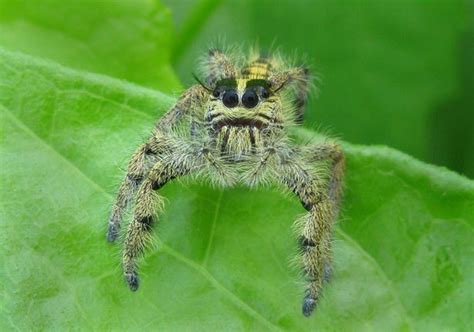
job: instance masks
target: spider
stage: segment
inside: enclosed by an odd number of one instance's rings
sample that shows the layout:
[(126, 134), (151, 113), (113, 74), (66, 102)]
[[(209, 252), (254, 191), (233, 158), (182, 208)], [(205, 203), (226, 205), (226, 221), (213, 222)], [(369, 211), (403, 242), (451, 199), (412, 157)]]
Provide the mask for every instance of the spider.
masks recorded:
[(301, 222), (299, 238), (299, 259), (307, 285), (302, 306), (302, 313), (308, 317), (316, 307), (324, 285), (331, 277), (333, 224), (338, 215), (342, 193), (342, 184), (344, 169), (344, 155), (341, 148), (337, 143), (330, 141), (315, 144), (299, 145), (292, 142), (288, 130), (301, 122), (310, 86), (310, 72), (305, 67), (289, 67), (279, 55), (262, 55), (257, 52), (246, 57), (212, 48), (204, 60), (205, 79), (203, 83), (196, 77), (198, 84), (192, 86), (181, 95), (174, 106), (157, 122), (149, 139), (135, 151), (129, 163), (127, 173), (119, 189), (108, 224), (107, 239), (112, 242), (118, 238), (121, 222), (128, 205), (134, 200), (133, 217), (127, 228), (123, 243), (122, 263), (125, 280), (132, 291), (137, 291), (139, 284), (137, 260), (142, 256), (151, 236), (152, 229), (157, 220), (156, 213), (162, 211), (163, 198), (156, 192), (168, 182), (178, 177), (192, 174), (218, 185), (229, 187), (240, 182), (251, 187), (268, 183), (277, 184), (295, 193), (307, 211)]

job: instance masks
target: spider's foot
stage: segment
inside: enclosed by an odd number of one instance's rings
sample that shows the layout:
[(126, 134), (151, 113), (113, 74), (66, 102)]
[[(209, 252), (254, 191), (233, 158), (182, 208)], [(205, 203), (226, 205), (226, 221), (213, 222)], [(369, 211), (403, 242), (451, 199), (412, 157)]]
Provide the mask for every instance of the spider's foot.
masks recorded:
[(307, 317), (309, 317), (317, 306), (317, 298), (309, 294), (307, 295), (306, 295), (303, 301), (302, 310), (303, 315)]
[(138, 275), (134, 272), (130, 273), (125, 273), (125, 278), (128, 285), (131, 291), (135, 291), (138, 289), (139, 285), (139, 280)]
[(115, 224), (111, 223), (109, 223), (106, 237), (109, 242), (115, 242), (119, 235), (119, 229)]

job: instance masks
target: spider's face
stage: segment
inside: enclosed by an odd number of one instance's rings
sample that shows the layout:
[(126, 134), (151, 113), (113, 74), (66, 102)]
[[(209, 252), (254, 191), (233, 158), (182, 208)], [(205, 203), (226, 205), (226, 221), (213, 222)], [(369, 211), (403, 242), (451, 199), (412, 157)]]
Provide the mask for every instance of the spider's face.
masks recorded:
[[(216, 50), (211, 50), (206, 61), (206, 84), (202, 83), (197, 79), (203, 88), (208, 91), (209, 97), (204, 108), (204, 122), (211, 138), (223, 155), (229, 156), (235, 160), (240, 160), (243, 156), (256, 153), (264, 149), (277, 137), (285, 136), (284, 127), (292, 124), (297, 114), (305, 104), (308, 78), (307, 71), (301, 67), (289, 68), (282, 63), (278, 57), (269, 57), (260, 55), (238, 60)], [(291, 104), (287, 102), (293, 97)]]
[(281, 120), (278, 113), (280, 101), (280, 94), (272, 92), (270, 83), (266, 79), (239, 77), (241, 78), (223, 79), (217, 82), (214, 88), (210, 93), (209, 103), (206, 112), (205, 119), (216, 133), (224, 129), (236, 128), (261, 131), (270, 127), (275, 128), (281, 127)]

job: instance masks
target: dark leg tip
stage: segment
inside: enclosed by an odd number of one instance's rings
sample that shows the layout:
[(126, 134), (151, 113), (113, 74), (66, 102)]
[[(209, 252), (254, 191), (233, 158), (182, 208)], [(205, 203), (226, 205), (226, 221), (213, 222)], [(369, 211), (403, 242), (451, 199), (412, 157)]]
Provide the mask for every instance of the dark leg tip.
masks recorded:
[(119, 235), (119, 231), (115, 225), (109, 224), (107, 233), (106, 237), (109, 242), (115, 242)]
[(304, 299), (302, 308), (302, 312), (304, 316), (308, 317), (311, 315), (315, 308), (317, 304), (317, 300), (308, 296), (307, 295)]
[(131, 291), (136, 291), (139, 287), (139, 279), (136, 273), (126, 273), (125, 276), (126, 281)]

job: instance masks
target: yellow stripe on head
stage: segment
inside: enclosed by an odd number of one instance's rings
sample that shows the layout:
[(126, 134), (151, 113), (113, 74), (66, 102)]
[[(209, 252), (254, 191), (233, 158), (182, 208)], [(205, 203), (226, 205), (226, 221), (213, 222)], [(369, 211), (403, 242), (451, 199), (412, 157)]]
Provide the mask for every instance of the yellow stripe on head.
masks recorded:
[(242, 74), (243, 78), (248, 79), (265, 79), (269, 77), (271, 69), (271, 65), (266, 58), (260, 58), (258, 59), (242, 69)]

